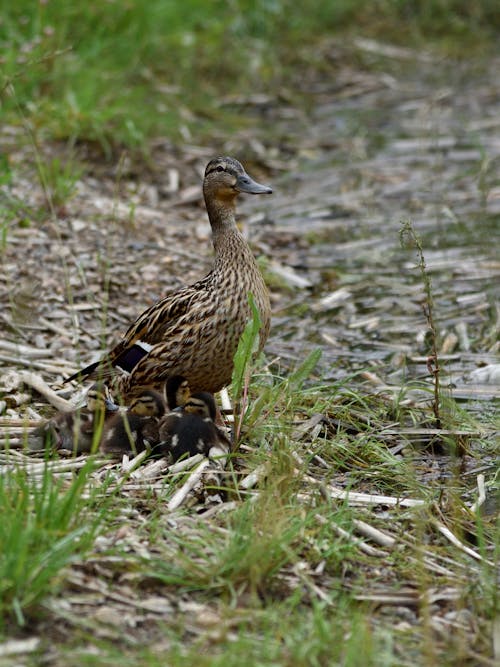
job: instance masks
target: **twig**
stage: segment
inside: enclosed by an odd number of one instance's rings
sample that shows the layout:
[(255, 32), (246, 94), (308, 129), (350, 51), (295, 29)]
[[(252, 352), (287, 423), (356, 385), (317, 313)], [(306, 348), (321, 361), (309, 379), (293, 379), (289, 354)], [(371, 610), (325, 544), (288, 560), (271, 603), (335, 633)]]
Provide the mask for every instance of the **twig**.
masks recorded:
[(387, 556), (387, 553), (371, 546), (359, 539), (354, 537), (354, 536), (344, 529), (337, 525), (329, 522), (320, 514), (315, 514), (316, 520), (323, 525), (330, 524), (332, 529), (339, 535), (350, 541), (355, 546), (365, 553), (370, 556), (383, 557)]
[(263, 465), (260, 465), (253, 471), (246, 476), (240, 481), (239, 486), (240, 489), (247, 490), (253, 488), (265, 475), (267, 471), (267, 466)]
[(32, 653), (38, 649), (41, 641), (40, 637), (32, 637), (27, 639), (15, 640), (9, 640), (3, 643), (0, 647), (0, 657), (16, 655), (28, 653)]
[(437, 521), (434, 521), (436, 528), (455, 546), (468, 555), (479, 561), (484, 562), (493, 567), (494, 567), (494, 563), (484, 558), (479, 554), (472, 549), (463, 544), (447, 527)]
[(181, 488), (176, 491), (170, 500), (167, 505), (168, 510), (172, 511), (178, 508), (184, 501), (189, 493), (196, 485), (199, 482), (206, 467), (210, 465), (209, 461), (205, 458), (195, 470), (191, 472), (188, 478)]
[(168, 471), (169, 473), (174, 474), (182, 472), (189, 468), (193, 467), (200, 462), (206, 458), (201, 454), (196, 454), (196, 455), (180, 461), (169, 466)]
[(123, 456), (121, 467), (121, 471), (126, 474), (130, 473), (133, 470), (140, 465), (145, 458), (149, 455), (149, 451), (144, 450), (131, 459), (126, 455)]
[(223, 388), (219, 393), (221, 400), (223, 414), (225, 415), (225, 419), (230, 422), (234, 422), (233, 406), (232, 406), (227, 388)]
[(11, 364), (25, 366), (39, 370), (42, 370), (50, 373), (59, 374), (65, 371), (65, 367), (54, 366), (50, 363), (46, 363), (39, 361), (31, 359), (25, 359), (18, 357), (13, 357), (6, 355), (0, 355), (0, 361)]
[(69, 412), (74, 409), (74, 406), (68, 401), (56, 394), (39, 375), (30, 372), (24, 371), (17, 372), (13, 371), (10, 375), (15, 383), (16, 381), (18, 386), (22, 383), (31, 387), (40, 394), (52, 405), (61, 412)]
[(409, 592), (408, 594), (362, 594), (354, 595), (354, 599), (360, 601), (374, 602), (383, 605), (409, 606), (414, 607), (418, 606), (420, 603), (418, 594)]
[(130, 478), (136, 480), (144, 480), (154, 478), (160, 475), (168, 469), (169, 464), (166, 458), (162, 458), (158, 460), (152, 461), (131, 473)]
[(472, 504), (470, 508), (471, 512), (475, 513), (481, 505), (485, 502), (486, 498), (485, 479), (484, 474), (479, 474), (477, 477), (478, 497), (476, 501)]
[(25, 428), (32, 428), (37, 427), (44, 424), (46, 420), (40, 419), (16, 419), (0, 418), (0, 426), (3, 427), (10, 428), (13, 430), (20, 427)]
[(389, 547), (393, 547), (396, 543), (396, 539), (388, 534), (381, 531), (361, 520), (353, 519), (353, 524), (359, 533), (382, 546)]
[(418, 499), (404, 498), (400, 498), (392, 496), (378, 495), (347, 491), (330, 486), (327, 486), (328, 490), (333, 498), (347, 501), (349, 505), (371, 505), (378, 504), (405, 507), (416, 507), (424, 505), (425, 501)]
[(10, 342), (2, 339), (0, 339), (0, 349), (8, 352), (17, 354), (21, 357), (36, 358), (43, 358), (47, 356), (47, 350)]

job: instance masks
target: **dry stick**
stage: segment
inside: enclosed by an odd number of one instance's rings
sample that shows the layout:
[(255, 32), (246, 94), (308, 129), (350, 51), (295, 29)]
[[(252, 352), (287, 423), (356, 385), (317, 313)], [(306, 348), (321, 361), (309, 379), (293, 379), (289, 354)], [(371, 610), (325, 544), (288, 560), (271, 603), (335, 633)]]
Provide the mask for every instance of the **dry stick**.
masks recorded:
[(130, 460), (128, 455), (124, 455), (122, 461), (121, 468), (121, 472), (128, 474), (142, 462), (149, 454), (148, 450), (144, 450), (131, 459)]
[(59, 366), (55, 366), (50, 363), (46, 363), (30, 359), (25, 359), (17, 357), (13, 357), (5, 355), (0, 355), (0, 361), (16, 365), (20, 365), (45, 371), (50, 373), (59, 374), (65, 371), (65, 367)]
[(395, 546), (397, 539), (377, 529), (361, 520), (353, 519), (353, 524), (358, 531), (364, 536), (368, 538), (382, 546), (389, 547)]
[(35, 652), (39, 647), (41, 639), (37, 637), (31, 637), (33, 638), (18, 640), (9, 640), (3, 643), (0, 647), (0, 658), (7, 656), (9, 656)]
[(447, 527), (435, 520), (433, 523), (440, 532), (454, 545), (462, 551), (475, 559), (494, 567), (494, 563), (484, 558), (479, 554), (472, 549), (468, 547), (459, 540)]
[(158, 460), (150, 462), (144, 466), (141, 467), (131, 473), (130, 478), (133, 480), (148, 480), (155, 477), (159, 476), (169, 468), (169, 464), (166, 458), (163, 458)]
[(267, 470), (267, 465), (262, 464), (242, 479), (239, 484), (239, 488), (243, 490), (248, 490), (254, 487), (259, 481), (265, 477)]
[(184, 459), (169, 466), (168, 470), (169, 474), (175, 474), (183, 471), (189, 468), (193, 467), (200, 462), (206, 458), (201, 454), (196, 454), (188, 458)]
[(101, 593), (111, 600), (116, 601), (137, 609), (146, 609), (147, 611), (151, 611), (151, 607), (147, 605), (147, 601), (142, 600), (135, 597), (128, 597), (120, 593), (113, 590), (107, 585), (96, 579), (91, 579), (87, 576), (82, 575), (72, 570), (68, 575), (68, 581), (76, 586), (80, 589), (97, 592)]
[[(27, 473), (33, 476), (43, 476), (48, 466), (52, 474), (62, 474), (75, 471), (84, 467), (87, 463), (87, 459), (83, 457), (79, 457), (70, 461), (47, 463), (45, 461), (38, 463), (34, 463), (32, 459), (29, 463), (21, 460), (15, 461), (6, 461), (1, 464), (0, 472), (5, 474), (21, 466), (24, 468)], [(15, 453), (14, 449), (9, 453)]]
[(312, 590), (313, 593), (320, 599), (330, 605), (334, 604), (333, 603), (332, 599), (305, 574), (301, 569), (299, 563), (296, 563), (292, 569), (293, 572), (304, 585)]
[(354, 596), (354, 599), (360, 601), (367, 601), (382, 604), (402, 606), (418, 606), (420, 603), (418, 594), (407, 593), (409, 594), (359, 594)]
[[(393, 506), (410, 507), (415, 507), (424, 505), (426, 501), (418, 499), (404, 498), (403, 499), (391, 496), (386, 496), (348, 491), (329, 485), (327, 485), (306, 474), (299, 470), (295, 470), (295, 474), (301, 474), (304, 480), (313, 485), (320, 486), (320, 490), (323, 489), (323, 493), (330, 494), (329, 497), (343, 500), (347, 500), (349, 505), (356, 504), (366, 505), (381, 504), (385, 504)], [(301, 465), (302, 471), (306, 467), (304, 462), (298, 453), (292, 451), (292, 456)]]
[(43, 317), (39, 317), (39, 323), (52, 332), (65, 337), (66, 339), (68, 336), (68, 332), (66, 328), (61, 327), (47, 319)]
[(479, 474), (477, 477), (478, 497), (476, 501), (471, 505), (470, 510), (471, 512), (475, 513), (482, 504), (486, 501), (485, 478), (484, 474)]
[(12, 448), (24, 445), (24, 438), (14, 437), (7, 437), (5, 438), (0, 438), (0, 448)]
[(320, 514), (315, 514), (315, 518), (320, 524), (325, 525), (330, 524), (334, 531), (339, 535), (345, 538), (351, 542), (362, 551), (368, 555), (379, 557), (384, 557), (388, 555), (387, 552), (382, 551), (367, 544), (361, 540), (354, 537), (341, 527), (334, 524), (331, 524)]
[(0, 418), (0, 426), (10, 428), (14, 431), (19, 427), (24, 427), (24, 429), (37, 427), (44, 424), (46, 420), (34, 419), (16, 419)]
[(221, 400), (223, 414), (225, 415), (225, 419), (230, 422), (234, 422), (234, 417), (233, 410), (227, 388), (223, 388), (219, 393)]
[(38, 374), (25, 371), (18, 372), (12, 372), (11, 375), (18, 385), (23, 383), (31, 387), (40, 394), (52, 405), (62, 412), (69, 412), (74, 409), (74, 406), (69, 402), (56, 394)]
[(200, 480), (205, 469), (210, 463), (206, 458), (194, 471), (190, 473), (189, 477), (179, 490), (174, 493), (167, 505), (168, 510), (172, 511), (178, 508), (184, 501), (189, 493), (196, 485)]
[(36, 358), (42, 358), (47, 356), (47, 350), (24, 345), (10, 342), (5, 340), (0, 339), (0, 349), (8, 352), (17, 354), (21, 357)]

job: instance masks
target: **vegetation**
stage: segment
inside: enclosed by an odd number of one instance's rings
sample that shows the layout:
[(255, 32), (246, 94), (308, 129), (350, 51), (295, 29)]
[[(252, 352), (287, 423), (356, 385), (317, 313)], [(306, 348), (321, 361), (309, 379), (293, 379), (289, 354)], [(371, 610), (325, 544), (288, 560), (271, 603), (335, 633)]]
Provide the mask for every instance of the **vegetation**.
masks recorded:
[[(493, 496), (495, 444), (493, 418), (481, 424), (446, 395), (439, 341), (440, 324), (425, 258), (426, 244), (408, 222), (402, 231), (417, 249), (417, 276), (422, 282), (422, 325), (430, 330), (431, 377), (405, 381), (393, 393), (387, 385), (375, 393), (361, 372), (333, 381), (321, 375), (319, 350), (308, 355), (290, 371), (274, 360), (260, 360), (249, 370), (258, 330), (257, 316), (249, 324), (238, 351), (231, 390), (237, 447), (224, 471), (206, 469), (208, 482), (195, 488), (184, 505), (172, 509), (174, 498), (198, 468), (152, 474), (154, 462), (131, 468), (97, 460), (42, 458), (18, 450), (4, 439), (0, 459), (0, 640), (5, 642), (0, 659), (19, 650), (25, 664), (159, 667), (256, 665), (372, 667), (493, 664), (492, 638), (498, 613), (499, 526), (482, 493)], [(333, 37), (349, 50), (348, 37), (363, 36), (407, 46), (433, 46), (453, 55), (491, 50), (500, 30), (497, 2), (362, 0), (223, 0), (71, 2), (22, 0), (5, 4), (0, 19), (0, 56), (3, 123), (12, 131), (1, 146), (27, 152), (43, 196), (30, 200), (14, 187), (19, 166), (0, 150), (0, 253), (16, 235), (8, 263), (20, 262), (26, 227), (39, 223), (48, 239), (35, 258), (43, 265), (43, 251), (57, 256), (55, 240), (90, 236), (87, 220), (72, 227), (59, 212), (72, 201), (84, 169), (78, 150), (84, 145), (92, 168), (106, 158), (120, 170), (122, 149), (139, 152), (147, 163), (153, 138), (194, 142), (245, 124), (235, 99), (257, 93), (277, 96), (285, 85), (287, 94), (311, 67), (324, 68), (324, 40)], [(124, 249), (157, 244), (153, 233), (133, 246), (123, 235), (123, 219), (107, 211), (90, 220), (99, 230), (98, 259), (103, 273), (98, 288), (85, 272), (92, 263), (88, 246), (69, 249), (78, 277), (47, 272), (52, 308), (62, 310), (80, 280), (89, 296), (78, 300), (69, 320), (49, 321), (51, 335), (65, 336), (67, 348), (76, 346), (61, 323), (75, 320), (90, 306), (95, 325), (90, 334), (97, 347), (106, 334), (96, 330), (106, 318), (108, 293), (126, 279), (108, 271), (107, 227)], [(485, 203), (497, 180), (486, 156), (477, 182)], [(21, 280), (10, 298), (31, 313), (36, 312)], [(488, 333), (476, 346), (493, 350), (497, 325), (492, 304)], [(21, 320), (4, 319), (10, 336), (24, 340)], [(8, 639), (36, 637), (33, 647), (8, 645)], [(127, 279), (148, 282), (134, 266), (126, 265)], [(59, 155), (45, 153), (60, 141), (65, 145)], [(446, 456), (432, 455), (437, 442)], [(113, 327), (127, 323), (128, 310)]]
[[(378, 665), (452, 664), (471, 656), (469, 625), (458, 619), (475, 617), (474, 651), (487, 651), (489, 630), (496, 609), (494, 543), (497, 532), (491, 520), (473, 511), (460, 495), (459, 467), (448, 461), (452, 474), (447, 485), (430, 483), (417, 472), (422, 458), (395, 455), (380, 438), (389, 406), (384, 400), (348, 390), (348, 383), (306, 385), (318, 356), (314, 354), (286, 380), (271, 376), (264, 368), (247, 388), (250, 398), (240, 441), (245, 454), (237, 454), (215, 486), (206, 489), (208, 517), (185, 510), (169, 511), (170, 503), (191, 472), (172, 473), (153, 485), (107, 464), (107, 475), (91, 459), (72, 480), (64, 481), (64, 462), (45, 460), (0, 477), (2, 527), (0, 531), (2, 628), (9, 634), (38, 620), (57, 641), (60, 664), (110, 666), (123, 650), (125, 665), (188, 665), (195, 659), (202, 665), (260, 664), (365, 666)], [(353, 487), (366, 489), (373, 500), (350, 499), (349, 486), (336, 498), (338, 480), (347, 472)], [(320, 428), (295, 429), (321, 413)], [(211, 505), (210, 493), (224, 494), (226, 503)], [(242, 482), (247, 471), (256, 474), (254, 485)], [(401, 623), (400, 608), (406, 605), (409, 624)], [(242, 356), (234, 377), (246, 375)], [(398, 499), (411, 499), (415, 506), (398, 505)], [(139, 631), (149, 640), (127, 639)], [(408, 408), (402, 419), (419, 419)], [(451, 618), (455, 632), (442, 631)], [(465, 552), (467, 548), (476, 553), (476, 561)]]
[(225, 96), (253, 91), (274, 92), (281, 83), (293, 80), (297, 62), (321, 62), (320, 39), (330, 35), (358, 34), (420, 46), (424, 40), (439, 39), (450, 50), (463, 56), (467, 46), (493, 47), (500, 28), (495, 1), (485, 0), (471, 4), (457, 0), (427, 0), (423, 2), (385, 0), (369, 3), (359, 0), (305, 0), (301, 4), (287, 0), (266, 1), (233, 0), (169, 2), (163, 0), (73, 3), (60, 0), (33, 2), (4, 3), (0, 24), (2, 105), (5, 120), (28, 123), (36, 138), (47, 136), (61, 140), (95, 142), (108, 153), (120, 145), (148, 152), (148, 138), (165, 135), (176, 141), (194, 135), (200, 137), (225, 115), (227, 124), (238, 122), (228, 108), (220, 109)]

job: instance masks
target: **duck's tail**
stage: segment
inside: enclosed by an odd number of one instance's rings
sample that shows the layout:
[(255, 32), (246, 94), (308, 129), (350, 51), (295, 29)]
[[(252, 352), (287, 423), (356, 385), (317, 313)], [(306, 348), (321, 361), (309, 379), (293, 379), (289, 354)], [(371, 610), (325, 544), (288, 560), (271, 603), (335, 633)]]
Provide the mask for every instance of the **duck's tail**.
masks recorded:
[(141, 341), (138, 341), (121, 351), (111, 352), (109, 356), (104, 359), (99, 360), (80, 370), (64, 380), (64, 384), (74, 380), (81, 382), (86, 379), (92, 379), (105, 380), (111, 378), (118, 370), (129, 374), (142, 358), (147, 355), (152, 348), (152, 346)]

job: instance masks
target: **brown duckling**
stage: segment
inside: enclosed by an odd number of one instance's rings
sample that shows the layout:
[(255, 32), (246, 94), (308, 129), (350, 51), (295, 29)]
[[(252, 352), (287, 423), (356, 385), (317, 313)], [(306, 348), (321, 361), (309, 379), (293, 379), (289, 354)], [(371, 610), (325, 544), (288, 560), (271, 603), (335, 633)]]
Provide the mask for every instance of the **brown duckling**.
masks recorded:
[(166, 383), (165, 390), (168, 406), (171, 411), (186, 404), (191, 395), (191, 392), (189, 384), (186, 378), (181, 375), (177, 375), (169, 378)]
[(72, 450), (78, 454), (90, 452), (99, 439), (99, 435), (108, 419), (118, 411), (119, 407), (111, 400), (107, 386), (100, 382), (91, 386), (87, 393), (85, 407), (67, 412), (61, 412), (51, 419), (39, 429), (38, 433), (45, 441), (49, 440), (53, 448)]
[(248, 295), (252, 294), (261, 319), (260, 348), (264, 345), (270, 329), (270, 304), (268, 291), (249, 245), (237, 228), (235, 215), (237, 199), (240, 193), (269, 194), (272, 190), (249, 177), (240, 162), (230, 157), (218, 157), (211, 160), (206, 167), (203, 185), (203, 192), (212, 232), (215, 257), (213, 268), (204, 278), (193, 284), (171, 293), (142, 313), (128, 329), (120, 342), (99, 361), (83, 369), (66, 380), (90, 378), (115, 378), (114, 388), (126, 403), (146, 387), (162, 390), (167, 378), (180, 374), (186, 378), (193, 392), (206, 391), (215, 393), (231, 382), (233, 359), (238, 343), (251, 314)]
[(164, 455), (170, 454), (175, 462), (185, 456), (192, 456), (199, 453), (208, 456), (212, 448), (216, 447), (224, 453), (229, 453), (231, 444), (227, 436), (214, 423), (217, 411), (215, 400), (212, 394), (205, 392), (199, 392), (192, 395), (182, 408), (178, 408), (164, 416), (159, 425), (160, 443), (155, 451)]
[(123, 454), (131, 452), (135, 454), (155, 446), (159, 441), (159, 420), (165, 413), (165, 403), (162, 395), (154, 390), (146, 389), (138, 396), (132, 400), (126, 412), (117, 414), (106, 424), (100, 443), (100, 451), (107, 454)]

